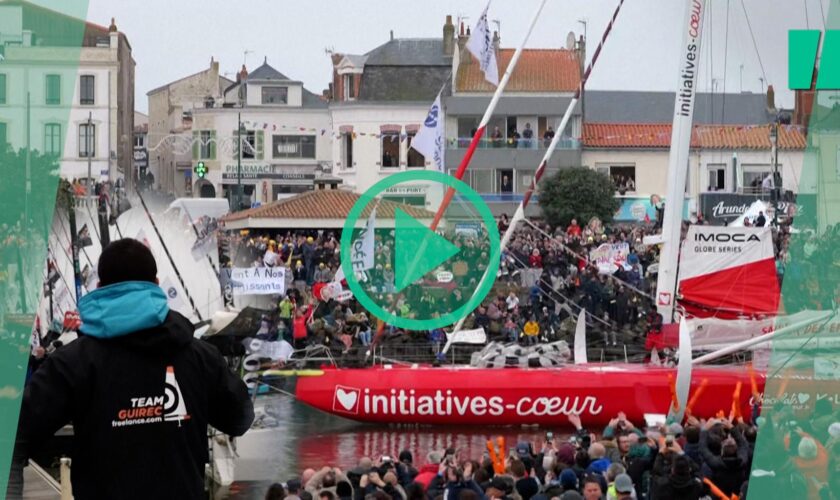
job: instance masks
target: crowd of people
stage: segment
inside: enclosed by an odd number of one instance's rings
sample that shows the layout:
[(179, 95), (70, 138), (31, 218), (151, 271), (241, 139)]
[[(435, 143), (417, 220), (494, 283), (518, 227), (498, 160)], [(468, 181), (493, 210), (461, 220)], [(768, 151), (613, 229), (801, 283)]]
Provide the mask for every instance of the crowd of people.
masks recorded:
[[(657, 250), (642, 245), (642, 238), (654, 229), (640, 226), (621, 226), (607, 227), (596, 220), (584, 227), (574, 221), (566, 228), (522, 224), (502, 256), (496, 284), (486, 300), (465, 320), (465, 328), (483, 328), (491, 340), (529, 344), (567, 339), (573, 332), (578, 312), (583, 307), (592, 315), (596, 330), (609, 331), (611, 343), (633, 341), (645, 332), (653, 281), (646, 269), (657, 260)], [(371, 340), (372, 317), (354, 300), (343, 302), (317, 300), (320, 288), (334, 280), (340, 266), (340, 244), (334, 232), (322, 231), (253, 234), (244, 230), (227, 236), (227, 265), (238, 267), (284, 266), (287, 270), (287, 294), (278, 298), (279, 336), (284, 336), (298, 346), (338, 342), (348, 349), (354, 344), (366, 346)], [(462, 249), (452, 267), (457, 278), (453, 282), (439, 283), (431, 280), (398, 294), (394, 293), (392, 237), (388, 231), (377, 231), (374, 266), (367, 274), (371, 294), (382, 304), (392, 304), (395, 314), (408, 317), (429, 317), (437, 311), (462, 305), (472, 294), (485, 271), (490, 250), (488, 238), (467, 234), (452, 235), (451, 240)], [(627, 261), (611, 274), (600, 272), (589, 258), (589, 252), (602, 244), (627, 243)], [(406, 336), (421, 342), (438, 343), (442, 331), (410, 332), (388, 325), (385, 337)], [(499, 230), (505, 230), (510, 221), (504, 215), (499, 221)]]
[[(645, 237), (662, 231), (656, 223), (603, 224), (595, 218), (583, 224), (573, 220), (563, 228), (532, 221), (521, 222), (502, 255), (494, 287), (483, 303), (466, 318), (464, 328), (484, 328), (489, 340), (525, 344), (572, 339), (579, 310), (586, 309), (591, 337), (608, 345), (644, 345), (645, 334), (659, 323), (653, 301), (660, 246), (644, 244)], [(287, 295), (278, 299), (279, 333), (300, 347), (312, 344), (340, 344), (345, 352), (355, 346), (368, 346), (376, 329), (375, 319), (353, 299), (343, 302), (317, 300), (319, 288), (335, 280), (340, 266), (340, 243), (336, 232), (315, 230), (254, 233), (244, 231), (228, 235), (229, 265), (237, 267), (283, 266), (287, 267)], [(490, 251), (488, 239), (468, 234), (448, 235), (462, 251), (453, 267), (456, 279), (449, 283), (425, 282), (422, 287), (411, 287), (398, 294), (394, 294), (393, 233), (377, 230), (374, 268), (367, 272), (369, 291), (380, 304), (393, 304), (393, 313), (408, 317), (429, 317), (437, 311), (463, 304), (476, 289)], [(833, 299), (827, 294), (817, 294), (824, 280), (840, 278), (830, 273), (812, 273), (815, 261), (839, 261), (840, 228), (831, 230), (818, 237), (791, 239), (790, 225), (782, 224), (774, 231), (778, 276), (811, 276), (801, 280), (803, 292), (796, 300), (811, 299), (810, 307), (826, 308)], [(439, 345), (442, 331), (412, 332), (388, 325), (385, 338), (406, 337), (413, 341)], [(590, 255), (604, 245), (624, 248), (622, 261), (605, 270)], [(511, 222), (504, 214), (498, 220), (498, 231), (503, 232)], [(790, 260), (791, 247), (809, 258)], [(474, 274), (456, 272), (462, 264)], [(706, 224), (701, 218), (690, 223)]]
[[(413, 450), (404, 450), (396, 457), (362, 457), (355, 469), (344, 471), (328, 465), (319, 470), (306, 469), (300, 477), (272, 485), (266, 493), (265, 500), (465, 500), (490, 499), (521, 500), (586, 499), (683, 500), (744, 498), (749, 489), (764, 495), (767, 487), (772, 485), (771, 496), (755, 495), (762, 498), (840, 499), (840, 423), (829, 407), (811, 426), (783, 429), (778, 423), (791, 416), (781, 412), (774, 412), (775, 418), (714, 418), (701, 421), (689, 414), (683, 424), (676, 423), (645, 426), (620, 413), (597, 435), (584, 428), (579, 416), (571, 415), (568, 422), (576, 428), (573, 434), (562, 439), (549, 432), (538, 441), (516, 443), (507, 454), (504, 442), (488, 441), (488, 451), (481, 457), (463, 456), (463, 450), (452, 448), (428, 453), (422, 465), (415, 463)], [(780, 446), (771, 470), (751, 470), (759, 426)]]

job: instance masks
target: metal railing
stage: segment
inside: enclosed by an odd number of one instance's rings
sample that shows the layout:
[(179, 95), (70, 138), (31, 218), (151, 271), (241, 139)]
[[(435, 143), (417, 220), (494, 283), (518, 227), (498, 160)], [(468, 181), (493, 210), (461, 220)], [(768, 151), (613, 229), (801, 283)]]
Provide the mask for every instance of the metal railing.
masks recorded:
[[(480, 139), (477, 147), (480, 149), (510, 149), (539, 150), (543, 151), (547, 149), (552, 139), (536, 138), (527, 139), (523, 138), (516, 139), (509, 137), (505, 138), (486, 138)], [(447, 138), (447, 149), (467, 149), (471, 143), (472, 137)], [(560, 149), (580, 149), (581, 143), (580, 139), (568, 138), (561, 138), (557, 147)]]

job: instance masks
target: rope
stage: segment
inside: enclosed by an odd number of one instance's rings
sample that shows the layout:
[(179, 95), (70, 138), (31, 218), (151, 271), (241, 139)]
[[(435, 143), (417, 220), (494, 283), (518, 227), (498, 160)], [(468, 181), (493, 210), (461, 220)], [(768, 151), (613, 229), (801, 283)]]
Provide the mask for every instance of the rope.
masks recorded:
[(723, 88), (722, 89), (722, 105), (721, 124), (725, 124), (726, 98), (726, 79), (727, 71), (728, 49), (729, 22), (730, 6), (730, 0), (727, 0), (726, 13), (725, 31), (724, 54)]
[[(540, 275), (539, 282), (544, 284), (555, 293), (566, 300), (567, 304), (571, 304), (577, 308), (577, 312), (581, 311), (586, 309), (576, 303), (571, 299), (558, 291), (554, 290), (550, 282), (547, 281)], [(608, 326), (612, 326), (608, 322), (594, 315), (590, 312), (586, 310), (586, 314), (590, 317)], [(557, 304), (562, 306), (564, 304), (553, 298), (547, 293), (540, 289), (541, 294), (545, 295), (548, 299)], [(510, 254), (511, 257), (525, 267), (528, 267), (528, 263), (524, 262), (513, 254)]]
[(762, 62), (753, 30), (751, 26), (750, 20), (743, 0), (741, 0), (742, 9), (743, 9), (748, 28), (750, 33), (754, 48), (760, 67), (764, 81), (769, 85), (770, 82), (767, 79), (765, 70)]
[(199, 320), (203, 320), (202, 316), (195, 304), (195, 302), (188, 290), (182, 276), (173, 259), (166, 244), (163, 239), (153, 218), (139, 190), (139, 187), (135, 186), (136, 192), (155, 232), (174, 271), (189, 301), (192, 308)]
[[(529, 224), (533, 228), (545, 236), (553, 240), (564, 250), (577, 258), (587, 262), (587, 266), (595, 268), (596, 267), (589, 263), (589, 258), (577, 253), (560, 241), (559, 238), (552, 236), (537, 226), (529, 220), (523, 218), (523, 221)], [(607, 275), (609, 279), (613, 280), (643, 296), (652, 300), (654, 299), (653, 295), (643, 291), (613, 275)]]

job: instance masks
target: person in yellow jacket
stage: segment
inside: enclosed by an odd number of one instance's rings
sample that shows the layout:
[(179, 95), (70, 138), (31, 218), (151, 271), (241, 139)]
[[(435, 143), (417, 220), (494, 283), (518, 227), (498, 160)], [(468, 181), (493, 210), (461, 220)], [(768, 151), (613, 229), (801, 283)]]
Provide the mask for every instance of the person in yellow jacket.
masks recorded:
[(535, 317), (532, 316), (525, 324), (523, 328), (523, 336), (525, 337), (525, 341), (526, 345), (537, 345), (538, 339), (540, 332), (540, 326)]

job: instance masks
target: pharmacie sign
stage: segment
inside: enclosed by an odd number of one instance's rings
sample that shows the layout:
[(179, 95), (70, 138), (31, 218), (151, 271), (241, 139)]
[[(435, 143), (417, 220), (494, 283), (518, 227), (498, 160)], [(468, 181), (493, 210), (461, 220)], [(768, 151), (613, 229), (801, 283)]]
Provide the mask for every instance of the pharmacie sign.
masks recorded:
[(314, 172), (310, 173), (291, 171), (287, 168), (279, 165), (263, 164), (242, 164), (241, 168), (234, 164), (224, 165), (222, 175), (222, 179), (235, 181), (239, 179), (240, 173), (243, 180), (267, 180), (271, 179), (280, 180), (314, 180), (316, 176)]

